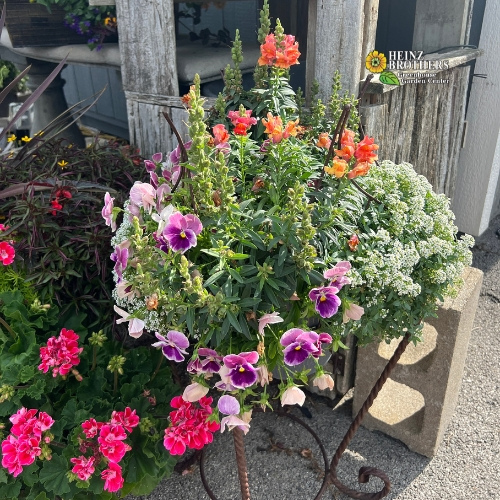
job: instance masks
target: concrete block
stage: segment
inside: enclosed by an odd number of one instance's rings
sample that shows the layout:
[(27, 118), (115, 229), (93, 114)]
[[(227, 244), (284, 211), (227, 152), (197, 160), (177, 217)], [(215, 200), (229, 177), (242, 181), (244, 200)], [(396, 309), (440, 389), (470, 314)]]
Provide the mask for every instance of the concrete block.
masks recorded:
[[(363, 422), (364, 426), (371, 430), (379, 430), (403, 442), (412, 450), (428, 457), (434, 456), (442, 440), (448, 424), (452, 417), (457, 403), (469, 342), (483, 277), (482, 271), (469, 267), (463, 274), (464, 284), (455, 299), (448, 299), (438, 307), (438, 318), (430, 318), (423, 327), (423, 341), (416, 345), (409, 345), (370, 409)], [(358, 347), (353, 407), (353, 417), (358, 412), (400, 341), (398, 338), (390, 343), (371, 344), (365, 347)]]

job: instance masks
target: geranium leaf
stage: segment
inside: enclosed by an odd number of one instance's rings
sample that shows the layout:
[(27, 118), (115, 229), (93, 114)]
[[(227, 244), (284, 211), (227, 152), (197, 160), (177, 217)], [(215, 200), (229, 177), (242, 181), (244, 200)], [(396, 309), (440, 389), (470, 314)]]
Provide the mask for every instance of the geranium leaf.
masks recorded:
[(44, 485), (47, 490), (53, 492), (58, 495), (62, 496), (66, 493), (69, 493), (71, 489), (66, 475), (69, 469), (68, 467), (68, 463), (64, 457), (53, 454), (51, 461), (45, 461), (43, 467), (40, 472), (39, 475), (40, 482)]

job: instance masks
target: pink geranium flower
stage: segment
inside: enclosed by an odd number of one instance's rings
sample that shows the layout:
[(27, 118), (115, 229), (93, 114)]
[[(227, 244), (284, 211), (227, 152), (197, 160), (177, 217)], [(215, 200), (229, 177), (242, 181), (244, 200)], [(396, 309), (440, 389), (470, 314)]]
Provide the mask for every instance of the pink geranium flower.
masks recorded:
[(101, 474), (101, 478), (105, 480), (104, 490), (111, 492), (115, 492), (121, 489), (124, 483), (124, 480), (122, 476), (122, 468), (118, 464), (113, 462), (108, 462), (108, 468), (104, 470)]
[(87, 457), (83, 456), (78, 457), (69, 459), (74, 464), (75, 464), (71, 471), (76, 474), (81, 481), (86, 481), (91, 477), (95, 470), (94, 463), (96, 458), (92, 457), (86, 458)]
[(40, 353), (41, 363), (37, 368), (45, 373), (51, 368), (53, 377), (60, 375), (64, 376), (68, 374), (72, 368), (80, 363), (79, 355), (84, 349), (78, 347), (79, 336), (74, 331), (63, 328), (58, 337), (52, 337), (48, 339), (46, 347), (40, 347)]
[(4, 266), (9, 265), (14, 261), (15, 253), (14, 247), (4, 240), (3, 242), (0, 242), (0, 261)]
[(139, 416), (136, 414), (136, 410), (132, 410), (130, 407), (126, 407), (124, 411), (119, 412), (117, 411), (113, 411), (111, 417), (111, 424), (120, 424), (129, 432), (139, 424), (140, 420)]

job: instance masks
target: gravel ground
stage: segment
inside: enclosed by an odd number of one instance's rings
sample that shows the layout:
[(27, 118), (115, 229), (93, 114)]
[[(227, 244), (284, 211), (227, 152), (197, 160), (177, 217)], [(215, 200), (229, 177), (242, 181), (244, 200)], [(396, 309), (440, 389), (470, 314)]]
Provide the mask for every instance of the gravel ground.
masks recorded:
[[(391, 479), (392, 489), (386, 499), (409, 500), (500, 500), (500, 345), (498, 338), (500, 331), (500, 241), (495, 232), (500, 226), (500, 217), (492, 222), (488, 231), (476, 242), (473, 265), (484, 271), (485, 275), (469, 349), (458, 405), (437, 455), (432, 460), (411, 451), (401, 442), (390, 438), (381, 433), (360, 429), (342, 458), (338, 470), (338, 477), (346, 484), (357, 488), (357, 471), (362, 465), (374, 466), (385, 471)], [(257, 415), (252, 421), (252, 428), (245, 441), (252, 500), (304, 500), (313, 499), (321, 486), (321, 452), (312, 437), (291, 420), (269, 413)], [(351, 422), (351, 395), (349, 394), (332, 409), (321, 397), (309, 396), (304, 405), (310, 413), (310, 418), (305, 418), (298, 408), (293, 409), (294, 414), (303, 418), (315, 431), (323, 441), (330, 459)], [(240, 498), (231, 435), (218, 433), (213, 444), (207, 450), (206, 474), (211, 488), (219, 500), (235, 500)], [(198, 468), (185, 475), (176, 474), (161, 483), (152, 494), (139, 498), (143, 500), (204, 500), (209, 498), (202, 485)], [(330, 487), (322, 499), (345, 500), (349, 498)], [(361, 485), (363, 491), (378, 491), (382, 482), (375, 478), (370, 485)]]

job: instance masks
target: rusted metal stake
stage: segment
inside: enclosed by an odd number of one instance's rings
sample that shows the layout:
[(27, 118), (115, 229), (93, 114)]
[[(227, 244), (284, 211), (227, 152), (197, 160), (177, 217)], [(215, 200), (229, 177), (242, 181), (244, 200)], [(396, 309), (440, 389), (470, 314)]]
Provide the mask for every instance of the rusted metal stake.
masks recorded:
[(250, 494), (248, 478), (247, 466), (244, 448), (243, 431), (237, 427), (235, 427), (232, 432), (233, 432), (233, 437), (236, 456), (237, 467), (240, 484), (241, 492), (241, 496), (242, 500), (250, 500)]
[[(363, 467), (359, 469), (358, 481), (361, 483), (367, 483), (371, 475), (379, 478), (384, 482), (384, 486), (381, 491), (374, 493), (367, 493), (354, 490), (344, 485), (337, 477), (337, 468), (339, 461), (356, 432), (360, 426), (363, 419), (383, 386), (405, 350), (409, 343), (409, 334), (406, 334), (403, 338), (390, 360), (387, 364), (363, 405), (359, 411), (344, 437), (335, 454), (330, 465), (330, 480), (339, 490), (355, 500), (378, 500), (388, 495), (391, 485), (388, 476), (381, 470), (371, 467)], [(317, 496), (315, 500), (319, 499), (326, 489), (325, 483)]]

